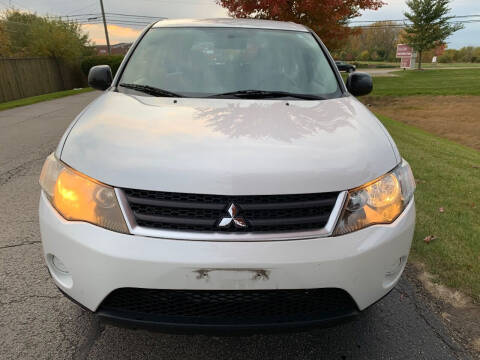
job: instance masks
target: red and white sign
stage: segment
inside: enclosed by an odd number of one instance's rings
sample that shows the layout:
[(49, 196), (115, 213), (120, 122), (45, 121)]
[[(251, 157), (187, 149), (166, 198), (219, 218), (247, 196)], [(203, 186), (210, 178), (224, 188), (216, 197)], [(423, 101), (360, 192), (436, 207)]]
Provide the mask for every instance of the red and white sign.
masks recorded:
[(410, 68), (411, 66), (411, 57), (403, 57), (402, 56), (401, 61), (400, 67), (403, 68)]
[(405, 44), (398, 44), (397, 46), (397, 50), (396, 57), (398, 58), (411, 57), (413, 53), (413, 49), (409, 46)]

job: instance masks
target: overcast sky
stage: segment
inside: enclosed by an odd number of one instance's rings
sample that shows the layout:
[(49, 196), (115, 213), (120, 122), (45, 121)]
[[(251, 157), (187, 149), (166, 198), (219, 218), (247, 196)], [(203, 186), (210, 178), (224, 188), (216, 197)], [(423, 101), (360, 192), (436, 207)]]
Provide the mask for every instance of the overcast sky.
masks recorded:
[[(104, 0), (105, 12), (176, 18), (227, 17), (227, 12), (221, 7), (215, 4), (215, 0)], [(61, 15), (94, 14), (100, 12), (99, 0), (83, 0), (79, 1), (57, 0), (0, 0), (0, 9), (5, 9), (11, 3), (14, 7), (34, 11), (40, 14)], [(479, 15), (476, 19), (479, 23), (466, 24), (465, 29), (459, 31), (447, 40), (450, 48), (459, 48), (463, 46), (480, 46), (480, 4), (480, 0), (452, 0), (451, 5), (453, 15)], [(406, 9), (405, 0), (383, 0), (388, 4), (377, 11), (366, 11), (358, 20), (397, 20), (403, 18), (403, 13)], [(136, 37), (140, 29), (138, 25), (109, 25), (109, 31), (112, 45), (119, 42), (132, 42)], [(84, 27), (96, 44), (105, 44), (103, 28), (101, 24), (92, 24)]]

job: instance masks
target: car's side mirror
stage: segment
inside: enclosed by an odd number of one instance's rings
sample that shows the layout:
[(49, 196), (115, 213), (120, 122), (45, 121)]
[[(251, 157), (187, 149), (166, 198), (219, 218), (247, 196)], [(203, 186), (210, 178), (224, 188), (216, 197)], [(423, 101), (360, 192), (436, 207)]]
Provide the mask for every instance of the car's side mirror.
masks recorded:
[(369, 94), (373, 89), (373, 82), (372, 78), (369, 74), (360, 72), (357, 72), (350, 74), (348, 78), (346, 83), (347, 89), (352, 95), (357, 96), (361, 96)]
[(93, 88), (99, 90), (106, 90), (112, 84), (113, 78), (111, 69), (109, 65), (99, 65), (91, 68), (88, 75), (88, 85)]

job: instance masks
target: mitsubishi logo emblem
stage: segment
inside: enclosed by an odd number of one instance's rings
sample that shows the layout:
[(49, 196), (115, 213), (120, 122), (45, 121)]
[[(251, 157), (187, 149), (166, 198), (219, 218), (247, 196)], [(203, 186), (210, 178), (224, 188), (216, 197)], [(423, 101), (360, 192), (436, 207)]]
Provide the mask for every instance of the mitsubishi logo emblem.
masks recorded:
[(233, 202), (229, 207), (227, 211), (229, 215), (229, 217), (225, 217), (221, 219), (220, 224), (219, 222), (218, 227), (222, 228), (226, 228), (231, 226), (232, 222), (236, 228), (246, 228), (247, 224), (244, 218), (240, 216), (239, 215), (238, 217), (239, 209)]

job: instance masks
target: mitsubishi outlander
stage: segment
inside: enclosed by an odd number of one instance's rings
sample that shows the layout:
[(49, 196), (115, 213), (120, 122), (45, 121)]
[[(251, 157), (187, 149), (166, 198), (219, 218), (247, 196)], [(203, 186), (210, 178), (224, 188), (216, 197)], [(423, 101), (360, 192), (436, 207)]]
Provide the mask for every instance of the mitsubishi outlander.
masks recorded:
[(254, 20), (217, 19), (211, 20), (168, 20), (151, 24), (132, 46), (113, 79), (109, 65), (95, 66), (89, 71), (89, 85), (104, 92), (77, 116), (65, 133), (55, 152), (48, 157), (41, 172), (40, 222), (44, 256), (54, 282), (63, 293), (82, 306), (108, 320), (128, 324), (166, 329), (235, 330), (299, 327), (324, 324), (350, 317), (384, 297), (397, 284), (407, 261), (415, 225), (414, 184), (412, 172), (383, 125), (356, 98), (372, 91), (372, 80), (368, 74), (354, 72), (344, 82), (325, 46), (311, 29), (292, 23)]

